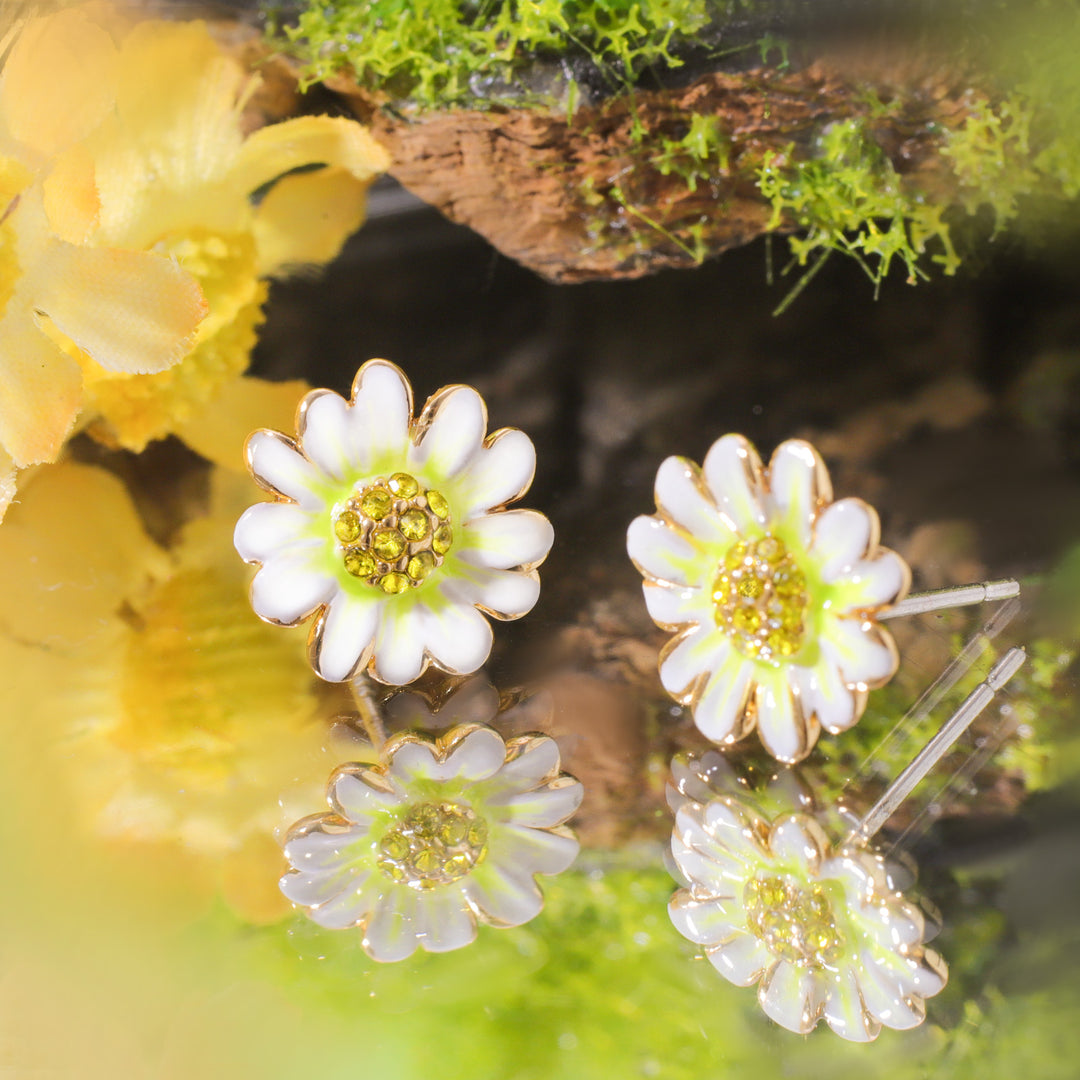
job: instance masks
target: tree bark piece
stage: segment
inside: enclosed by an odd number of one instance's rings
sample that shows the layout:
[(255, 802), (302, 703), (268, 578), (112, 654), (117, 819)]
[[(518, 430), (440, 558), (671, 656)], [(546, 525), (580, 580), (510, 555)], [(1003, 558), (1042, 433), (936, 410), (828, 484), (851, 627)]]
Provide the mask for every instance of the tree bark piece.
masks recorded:
[[(861, 60), (818, 62), (796, 73), (763, 68), (737, 73), (712, 73), (681, 89), (628, 93), (568, 115), (532, 108), (429, 112), (401, 118), (379, 109), (366, 94), (342, 79), (332, 85), (389, 148), (395, 163), (390, 171), (405, 187), (455, 221), (476, 230), (505, 255), (557, 283), (639, 277), (666, 267), (696, 265), (707, 257), (748, 242), (767, 231), (773, 210), (756, 185), (757, 170), (768, 152), (783, 155), (793, 143), (802, 158), (812, 156), (816, 139), (831, 123), (859, 117), (905, 182), (947, 204), (954, 198), (955, 180), (940, 153), (944, 132), (959, 125), (968, 114), (966, 81), (936, 64), (902, 61), (884, 69)], [(685, 137), (695, 117), (715, 118), (727, 159), (703, 164), (696, 188), (677, 172), (661, 173), (658, 157), (666, 146)]]

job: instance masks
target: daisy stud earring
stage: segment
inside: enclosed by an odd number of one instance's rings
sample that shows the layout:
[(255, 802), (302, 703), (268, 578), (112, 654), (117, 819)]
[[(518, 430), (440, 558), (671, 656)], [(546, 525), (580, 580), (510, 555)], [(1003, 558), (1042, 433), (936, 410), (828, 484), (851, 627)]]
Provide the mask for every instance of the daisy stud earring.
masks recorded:
[(879, 544), (879, 522), (875, 510), (857, 497), (833, 501), (828, 471), (816, 450), (802, 439), (781, 443), (766, 469), (752, 444), (740, 435), (726, 435), (711, 446), (702, 468), (682, 457), (668, 457), (659, 468), (655, 485), (657, 514), (635, 518), (628, 529), (628, 554), (643, 575), (645, 602), (655, 623), (676, 633), (660, 653), (660, 679), (667, 692), (691, 710), (698, 729), (718, 745), (736, 744), (756, 729), (764, 748), (779, 761), (796, 762), (810, 753), (822, 728), (834, 735), (855, 725), (865, 709), (868, 692), (887, 683), (898, 667), (897, 647), (881, 622), (893, 617), (1014, 596), (1020, 590), (1017, 581), (994, 582), (907, 596), (911, 572), (901, 556)]
[(274, 499), (248, 508), (238, 521), (233, 542), (242, 558), (258, 567), (250, 589), (254, 612), (268, 622), (292, 626), (314, 617), (308, 641), (312, 666), (322, 678), (339, 683), (364, 673), (385, 684), (412, 683), (430, 664), (452, 674), (473, 673), (486, 661), (493, 641), (488, 617), (516, 620), (534, 607), (540, 591), (537, 569), (550, 550), (554, 533), (546, 517), (536, 511), (506, 508), (528, 490), (535, 472), (535, 450), (528, 436), (513, 428), (487, 434), (487, 408), (474, 388), (454, 384), (436, 392), (414, 418), (412, 387), (400, 369), (385, 360), (371, 360), (358, 370), (349, 402), (330, 390), (311, 391), (299, 404), (295, 438), (270, 430), (255, 431), (246, 442), (246, 458), (252, 476)]
[(925, 944), (934, 931), (920, 908), (901, 895), (884, 856), (869, 846), (878, 830), (1022, 665), (1026, 654), (1015, 647), (1008, 652), (840, 843), (834, 844), (819, 818), (805, 809), (773, 814), (732, 784), (727, 791), (712, 791), (711, 776), (681, 764), (672, 854), (687, 884), (673, 895), (668, 912), (678, 932), (699, 946), (718, 973), (736, 986), (756, 986), (762, 1011), (779, 1025), (798, 1034), (808, 1034), (821, 1020), (846, 1040), (865, 1042), (874, 1039), (883, 1027), (910, 1030), (925, 1020), (925, 1000), (942, 991), (948, 976), (945, 960)]

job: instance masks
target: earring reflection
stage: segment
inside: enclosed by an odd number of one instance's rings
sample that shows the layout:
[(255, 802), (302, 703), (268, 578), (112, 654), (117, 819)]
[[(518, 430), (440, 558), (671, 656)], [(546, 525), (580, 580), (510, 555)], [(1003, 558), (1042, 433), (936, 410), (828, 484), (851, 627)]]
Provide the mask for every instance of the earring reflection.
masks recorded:
[(883, 1027), (908, 1029), (925, 1020), (925, 1000), (941, 991), (947, 980), (946, 962), (925, 944), (933, 934), (924, 911), (903, 896), (884, 856), (868, 846), (877, 830), (1022, 664), (1025, 654), (1014, 648), (1003, 658), (861, 820), (832, 830), (847, 837), (835, 844), (807, 796), (789, 774), (778, 790), (759, 793), (732, 781), (724, 759), (717, 752), (674, 764), (675, 784), (671, 800), (677, 811), (671, 852), (688, 886), (675, 892), (668, 910), (680, 934), (699, 945), (717, 971), (736, 986), (758, 985), (758, 1000), (765, 1014), (786, 1029), (805, 1035), (823, 1019), (837, 1035), (852, 1041), (872, 1041)]

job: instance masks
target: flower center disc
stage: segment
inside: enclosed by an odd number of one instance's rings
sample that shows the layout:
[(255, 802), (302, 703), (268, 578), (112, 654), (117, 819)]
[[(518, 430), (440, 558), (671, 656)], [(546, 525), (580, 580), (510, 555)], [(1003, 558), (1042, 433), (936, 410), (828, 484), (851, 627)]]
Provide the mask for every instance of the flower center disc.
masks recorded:
[(836, 924), (829, 899), (823, 888), (818, 884), (806, 890), (781, 877), (752, 878), (745, 886), (743, 898), (749, 927), (774, 955), (781, 959), (809, 966), (833, 966), (843, 946), (843, 939)]
[(384, 834), (378, 845), (377, 864), (380, 871), (393, 880), (419, 890), (427, 889), (454, 882), (467, 875), (486, 856), (488, 832), (486, 823), (471, 808), (451, 803), (422, 803), (411, 807), (402, 819)]
[(440, 492), (426, 489), (411, 474), (400, 472), (389, 477), (367, 482), (334, 510), (332, 528), (343, 564), (348, 573), (389, 594), (397, 594), (419, 585), (442, 563), (454, 540), (448, 503)]
[(797, 653), (802, 646), (806, 633), (805, 623), (809, 601), (805, 577), (781, 540), (770, 533), (753, 542), (739, 541), (727, 551), (719, 567), (713, 586), (712, 596), (716, 625), (727, 634), (739, 651), (748, 658), (777, 664)]

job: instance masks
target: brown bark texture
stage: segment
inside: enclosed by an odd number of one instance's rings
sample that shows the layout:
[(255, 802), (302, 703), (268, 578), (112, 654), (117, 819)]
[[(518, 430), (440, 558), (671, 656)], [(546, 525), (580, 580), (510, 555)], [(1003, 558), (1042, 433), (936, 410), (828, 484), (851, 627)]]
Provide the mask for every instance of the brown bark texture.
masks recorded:
[[(773, 227), (771, 206), (757, 187), (757, 171), (767, 154), (811, 158), (818, 138), (831, 123), (860, 118), (906, 184), (938, 201), (952, 201), (954, 181), (939, 152), (945, 132), (959, 125), (968, 113), (970, 83), (942, 62), (861, 56), (820, 60), (797, 72), (763, 68), (740, 72), (707, 74), (684, 88), (627, 93), (568, 114), (533, 107), (427, 112), (404, 117), (379, 108), (370, 96), (343, 78), (332, 83), (357, 116), (369, 122), (393, 155), (392, 173), (405, 187), (453, 220), (482, 234), (498, 251), (555, 283), (636, 278), (666, 267), (692, 266), (727, 249), (745, 244)], [(671, 160), (670, 145), (684, 138), (694, 118), (714, 118), (724, 149), (716, 161)], [(792, 229), (794, 223), (781, 221), (778, 230)]]

